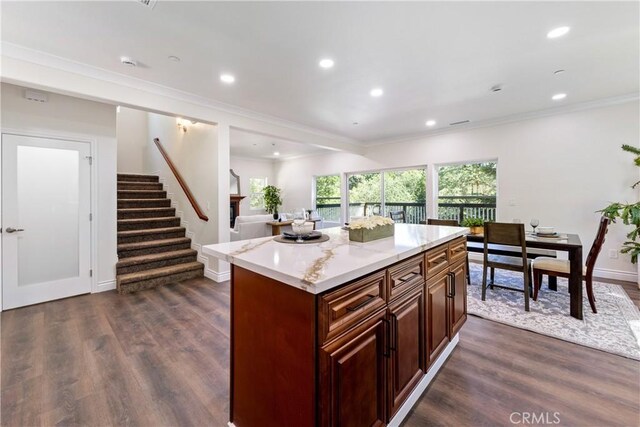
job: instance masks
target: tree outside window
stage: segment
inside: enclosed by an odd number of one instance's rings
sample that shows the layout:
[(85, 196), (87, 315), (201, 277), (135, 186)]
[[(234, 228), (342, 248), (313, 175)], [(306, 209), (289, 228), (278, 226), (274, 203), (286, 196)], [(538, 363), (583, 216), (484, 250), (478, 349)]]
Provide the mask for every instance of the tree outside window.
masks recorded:
[(250, 210), (264, 210), (264, 189), (267, 185), (267, 177), (253, 177), (249, 179), (249, 186)]

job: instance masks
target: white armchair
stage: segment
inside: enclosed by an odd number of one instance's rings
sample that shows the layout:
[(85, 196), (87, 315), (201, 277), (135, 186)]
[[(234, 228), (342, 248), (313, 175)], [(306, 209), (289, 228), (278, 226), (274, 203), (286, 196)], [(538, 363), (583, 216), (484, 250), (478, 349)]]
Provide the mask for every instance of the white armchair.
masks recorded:
[(230, 240), (235, 241), (263, 237), (271, 236), (272, 232), (271, 226), (267, 225), (267, 222), (273, 221), (273, 215), (251, 215), (249, 216), (239, 216), (235, 218), (234, 228), (230, 230)]

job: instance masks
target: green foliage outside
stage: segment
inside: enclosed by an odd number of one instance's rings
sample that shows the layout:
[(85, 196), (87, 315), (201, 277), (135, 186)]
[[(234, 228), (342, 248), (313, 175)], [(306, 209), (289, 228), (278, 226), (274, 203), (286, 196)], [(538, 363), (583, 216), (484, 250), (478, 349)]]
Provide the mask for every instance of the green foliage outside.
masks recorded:
[[(438, 179), (438, 186), (439, 196), (491, 196), (495, 197), (497, 188), (497, 164), (494, 162), (479, 163), (443, 166), (439, 168)], [(462, 202), (462, 200), (458, 201), (447, 199), (450, 202)]]
[(250, 204), (250, 209), (255, 210), (263, 209), (265, 205), (264, 202), (264, 196), (263, 192), (266, 184), (266, 178), (249, 178)]
[[(405, 202), (424, 203), (426, 199), (426, 177), (424, 169), (413, 169), (415, 170), (394, 171), (384, 172), (385, 200), (388, 203), (399, 202)], [(358, 174), (349, 176), (348, 182), (349, 190), (349, 199), (351, 203), (377, 202), (381, 202), (381, 196), (380, 192), (381, 184), (381, 173), (367, 173), (365, 174)]]
[[(640, 252), (640, 242), (637, 241), (640, 236), (640, 202), (630, 203), (625, 203), (615, 202), (597, 212), (602, 212), (603, 215), (609, 218), (612, 222), (616, 222), (616, 219), (622, 219), (623, 224), (628, 225), (633, 225), (634, 229), (626, 235), (629, 240), (624, 243), (620, 252), (631, 256), (632, 263), (637, 263)], [(626, 144), (621, 147), (625, 151), (635, 155), (634, 164), (640, 167), (640, 149)], [(639, 185), (639, 181), (630, 186), (634, 188)]]
[(316, 197), (318, 201), (318, 204), (339, 204), (341, 195), (340, 192), (340, 175), (330, 175), (328, 176), (322, 176), (316, 177)]

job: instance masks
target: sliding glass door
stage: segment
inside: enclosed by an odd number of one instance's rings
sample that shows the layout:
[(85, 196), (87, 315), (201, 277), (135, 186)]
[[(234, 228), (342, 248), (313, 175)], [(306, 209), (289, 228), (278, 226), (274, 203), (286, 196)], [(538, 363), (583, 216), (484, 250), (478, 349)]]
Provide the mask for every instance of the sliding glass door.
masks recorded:
[(319, 176), (315, 177), (315, 208), (319, 216), (323, 221), (323, 226), (328, 227), (342, 225), (341, 214), (341, 180), (340, 175), (327, 175), (325, 176)]
[(348, 191), (349, 217), (357, 216), (376, 215), (388, 216), (391, 211), (402, 211), (405, 215), (406, 222), (417, 224), (426, 219), (426, 168), (379, 171), (349, 174), (347, 176)]

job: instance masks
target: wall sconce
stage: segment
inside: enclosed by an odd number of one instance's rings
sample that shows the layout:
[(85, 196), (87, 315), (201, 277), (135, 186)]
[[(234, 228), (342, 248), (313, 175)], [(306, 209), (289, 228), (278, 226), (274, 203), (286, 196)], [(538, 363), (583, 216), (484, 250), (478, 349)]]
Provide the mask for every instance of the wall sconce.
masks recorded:
[(188, 120), (178, 117), (176, 120), (178, 129), (184, 131), (182, 132), (186, 133), (190, 124), (194, 126), (197, 122), (192, 120)]

